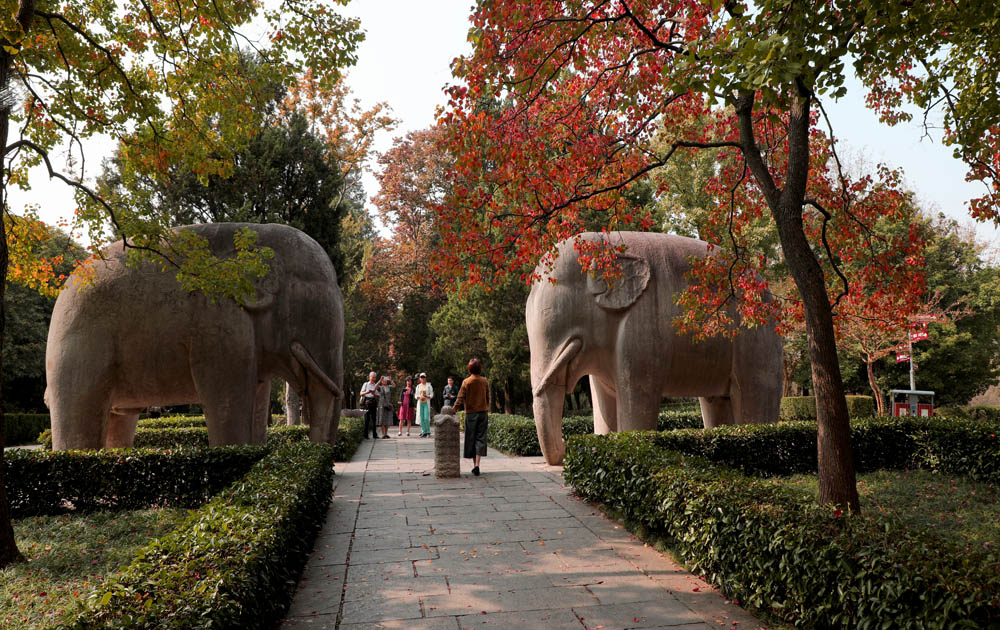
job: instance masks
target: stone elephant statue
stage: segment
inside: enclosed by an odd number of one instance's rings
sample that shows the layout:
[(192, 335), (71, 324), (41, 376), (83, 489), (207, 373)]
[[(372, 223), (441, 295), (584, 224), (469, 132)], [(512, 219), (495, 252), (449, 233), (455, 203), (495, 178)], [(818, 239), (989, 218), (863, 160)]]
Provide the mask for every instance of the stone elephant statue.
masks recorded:
[(134, 439), (139, 412), (147, 406), (200, 403), (204, 408), (210, 445), (265, 443), (271, 378), (284, 378), (300, 393), (312, 442), (335, 441), (342, 400), (343, 302), (332, 263), (322, 247), (303, 232), (285, 225), (217, 223), (181, 227), (204, 236), (215, 255), (224, 258), (235, 253), (233, 241), (237, 229), (249, 228), (259, 233), (258, 244), (274, 250), (268, 275), (255, 281), (255, 295), (245, 307), (226, 297), (214, 303), (202, 293), (183, 290), (174, 273), (153, 262), (129, 267), (121, 242), (107, 248), (101, 257), (92, 261), (90, 281), (73, 274), (56, 301), (49, 329), (46, 353), (47, 388), (45, 398), (51, 412), (53, 449), (74, 449), (130, 446)]
[(541, 449), (549, 465), (561, 464), (565, 449), (561, 428), (564, 398), (582, 376), (589, 375), (593, 400), (595, 432), (601, 434), (615, 431), (655, 429), (662, 396), (699, 397), (705, 428), (730, 423), (777, 422), (782, 390), (782, 341), (771, 325), (741, 330), (734, 339), (714, 338), (696, 343), (691, 337), (679, 335), (672, 323), (681, 313), (674, 296), (685, 287), (690, 258), (707, 256), (707, 243), (674, 235), (634, 232), (605, 233), (585, 233), (578, 237), (590, 241), (609, 239), (612, 244), (626, 246), (618, 261), (624, 276), (612, 285), (582, 272), (572, 238), (559, 243), (552, 268), (542, 264), (535, 271), (542, 277), (532, 287), (526, 305), (526, 322), (531, 358), (530, 365), (535, 420)]

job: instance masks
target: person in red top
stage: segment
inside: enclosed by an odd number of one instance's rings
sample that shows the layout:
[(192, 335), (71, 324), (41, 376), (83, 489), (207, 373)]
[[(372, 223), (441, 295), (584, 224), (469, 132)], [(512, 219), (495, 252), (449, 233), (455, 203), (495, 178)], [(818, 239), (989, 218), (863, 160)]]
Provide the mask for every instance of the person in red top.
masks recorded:
[(472, 358), (469, 362), (467, 368), (470, 376), (464, 380), (459, 391), (454, 407), (456, 411), (466, 410), (465, 429), (464, 454), (465, 458), (473, 459), (474, 465), (472, 472), (477, 477), (480, 473), (480, 458), (487, 455), (487, 431), (488, 425), (489, 391), (488, 381), (481, 375), (482, 367), (479, 358)]

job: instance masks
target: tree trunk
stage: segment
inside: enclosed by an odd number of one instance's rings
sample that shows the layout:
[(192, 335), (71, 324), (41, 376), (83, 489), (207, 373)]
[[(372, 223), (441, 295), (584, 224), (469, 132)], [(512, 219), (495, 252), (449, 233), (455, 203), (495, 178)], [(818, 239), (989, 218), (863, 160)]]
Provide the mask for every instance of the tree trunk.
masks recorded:
[(784, 257), (803, 302), (814, 393), (817, 407), (819, 502), (855, 512), (860, 511), (853, 460), (848, 412), (837, 352), (832, 310), (826, 288), (823, 270), (804, 233), (803, 218), (810, 156), (809, 135), (810, 96), (803, 86), (798, 86), (798, 94), (789, 106), (788, 141), (788, 165), (784, 180), (784, 189), (778, 188), (761, 154), (754, 135), (753, 121), (754, 93), (748, 90), (740, 94), (735, 109), (738, 119), (741, 149), (749, 168), (763, 191), (776, 224)]
[(873, 368), (874, 361), (869, 358), (866, 358), (866, 369), (870, 387), (872, 390), (875, 400), (877, 416), (882, 418), (885, 414), (885, 410), (882, 392), (877, 384)]
[(504, 412), (507, 414), (513, 414), (513, 379), (509, 376), (504, 379)]
[[(5, 319), (5, 295), (9, 256), (7, 240), (6, 226), (3, 222), (4, 217), (0, 216), (0, 569), (24, 559), (17, 547), (14, 534), (4, 472), (3, 452), (5, 445), (4, 432), (5, 418), (2, 387), (3, 374), (2, 351), (4, 339), (3, 334)], [(0, 97), (5, 101), (0, 106), (0, 147), (6, 147), (9, 127), (9, 116), (11, 106), (5, 93)], [(0, 90), (5, 90), (9, 86), (12, 57), (6, 50), (0, 48)], [(33, 1), (23, 0), (16, 17), (27, 30), (33, 10)], [(5, 212), (7, 205), (6, 188), (5, 184), (0, 184), (0, 212)], [(0, 151), (0, 157), (6, 152)]]
[(792, 396), (792, 390), (793, 382), (792, 377), (796, 365), (789, 358), (786, 354), (783, 358), (783, 377), (782, 396), (787, 397)]

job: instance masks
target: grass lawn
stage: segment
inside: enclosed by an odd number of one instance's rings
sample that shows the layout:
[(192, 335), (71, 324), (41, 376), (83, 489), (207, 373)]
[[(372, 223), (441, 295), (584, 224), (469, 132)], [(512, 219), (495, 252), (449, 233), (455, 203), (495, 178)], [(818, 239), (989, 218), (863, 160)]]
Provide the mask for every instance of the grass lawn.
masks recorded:
[(129, 564), (139, 550), (153, 538), (164, 535), (181, 523), (188, 513), (185, 509), (150, 509), (138, 511), (104, 512), (19, 519), (13, 523), (19, 548), (28, 561), (0, 571), (0, 628), (44, 629), (67, 618), (104, 578), (117, 572)]
[[(997, 548), (1000, 544), (1000, 486), (977, 482), (957, 476), (926, 471), (884, 471), (858, 475), (858, 487), (863, 514), (885, 514), (900, 520), (907, 526), (923, 529), (940, 539), (954, 541), (972, 548)], [(818, 495), (816, 476), (810, 475), (798, 475), (785, 480), (789, 485)]]

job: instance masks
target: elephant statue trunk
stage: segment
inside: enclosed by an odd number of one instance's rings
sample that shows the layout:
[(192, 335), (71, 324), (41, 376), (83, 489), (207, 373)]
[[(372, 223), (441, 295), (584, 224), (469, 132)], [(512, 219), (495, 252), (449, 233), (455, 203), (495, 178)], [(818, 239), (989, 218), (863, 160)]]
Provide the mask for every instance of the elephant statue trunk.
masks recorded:
[(569, 390), (568, 384), (570, 364), (580, 352), (583, 343), (578, 339), (572, 339), (566, 342), (546, 370), (532, 369), (532, 375), (543, 374), (532, 383), (533, 397), (533, 410), (536, 421), (536, 429), (542, 453), (547, 462), (561, 462), (565, 452), (565, 444), (561, 428), (566, 394)]

